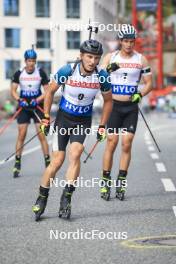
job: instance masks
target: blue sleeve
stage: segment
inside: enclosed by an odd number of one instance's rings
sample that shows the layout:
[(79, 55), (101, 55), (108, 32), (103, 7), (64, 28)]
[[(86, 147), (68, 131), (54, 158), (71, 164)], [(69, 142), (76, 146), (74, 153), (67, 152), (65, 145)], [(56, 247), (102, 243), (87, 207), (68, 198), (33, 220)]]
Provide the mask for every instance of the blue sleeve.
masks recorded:
[(102, 91), (100, 92), (106, 92), (111, 90), (111, 87), (110, 76), (107, 71), (103, 70), (100, 70), (99, 75), (99, 81), (101, 86), (100, 90)]
[(65, 83), (68, 78), (71, 74), (72, 72), (72, 68), (70, 64), (67, 64), (60, 68), (54, 76), (54, 81), (55, 79), (56, 83), (60, 85)]

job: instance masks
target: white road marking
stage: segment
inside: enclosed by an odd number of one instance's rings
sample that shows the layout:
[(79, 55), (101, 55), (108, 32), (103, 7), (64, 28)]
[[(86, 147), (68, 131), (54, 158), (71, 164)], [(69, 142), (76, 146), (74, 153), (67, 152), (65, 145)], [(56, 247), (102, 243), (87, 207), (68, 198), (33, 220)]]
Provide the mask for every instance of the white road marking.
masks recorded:
[(156, 168), (158, 172), (166, 172), (166, 168), (164, 164), (165, 163), (160, 162), (156, 162), (156, 164), (155, 162)]
[(172, 207), (176, 218), (176, 206), (174, 206)]
[(150, 138), (148, 132), (144, 135), (145, 140), (150, 140)]
[(147, 130), (144, 135), (145, 140), (150, 140), (150, 136), (148, 130)]
[(148, 150), (151, 151), (155, 151), (155, 148), (152, 146), (148, 146)]
[(152, 145), (152, 141), (148, 140), (146, 140), (146, 144), (148, 145)]
[[(24, 151), (23, 154), (23, 156), (30, 154), (40, 149), (41, 149), (41, 145), (38, 145), (36, 146)], [(15, 159), (15, 155), (12, 157), (7, 161), (6, 162), (3, 160), (0, 161), (0, 165), (2, 165), (9, 162), (14, 160)], [(48, 141), (48, 142), (49, 146), (52, 142), (52, 140)]]
[(151, 158), (154, 159), (159, 159), (159, 155), (156, 153), (150, 153)]
[(167, 178), (165, 178), (161, 179), (161, 180), (164, 186), (165, 190), (165, 191), (172, 192), (176, 191), (176, 189), (171, 179)]

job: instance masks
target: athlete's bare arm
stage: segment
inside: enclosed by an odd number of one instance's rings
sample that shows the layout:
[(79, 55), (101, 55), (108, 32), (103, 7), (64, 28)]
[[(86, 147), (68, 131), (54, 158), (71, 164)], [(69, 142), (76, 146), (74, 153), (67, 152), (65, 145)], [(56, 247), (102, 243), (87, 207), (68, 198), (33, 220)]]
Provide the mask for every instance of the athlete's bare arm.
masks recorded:
[(60, 87), (53, 79), (49, 85), (48, 89), (46, 91), (44, 99), (44, 110), (45, 114), (50, 114), (51, 104), (52, 106), (53, 98), (55, 93), (58, 89)]
[(105, 55), (102, 61), (101, 67), (102, 69), (106, 69), (107, 65), (110, 63), (110, 58), (111, 60), (112, 53), (109, 53)]
[[(142, 96), (145, 96), (146, 95), (153, 89), (152, 84), (152, 76), (151, 72), (147, 74), (142, 76), (142, 79), (145, 85), (143, 89), (141, 91)], [(142, 62), (143, 68), (148, 67), (150, 67), (147, 59), (145, 58), (147, 57), (142, 56)]]
[(107, 122), (112, 110), (112, 93), (110, 90), (109, 92), (103, 93), (102, 94), (104, 101), (102, 113), (101, 118), (100, 125), (106, 125)]
[(12, 82), (11, 87), (11, 95), (14, 99), (18, 101), (19, 100), (19, 96), (17, 92), (18, 84), (19, 83)]

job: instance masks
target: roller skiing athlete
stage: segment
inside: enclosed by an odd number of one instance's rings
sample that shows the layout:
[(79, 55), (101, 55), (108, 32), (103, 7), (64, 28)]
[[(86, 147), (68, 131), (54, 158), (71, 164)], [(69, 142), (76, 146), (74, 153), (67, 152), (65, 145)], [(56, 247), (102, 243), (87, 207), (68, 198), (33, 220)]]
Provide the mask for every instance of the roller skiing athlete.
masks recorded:
[[(122, 133), (122, 141), (120, 161), (119, 170), (116, 182), (116, 197), (123, 201), (127, 185), (126, 179), (129, 166), (130, 165), (132, 144), (137, 126), (138, 116), (138, 103), (140, 103), (143, 97), (149, 93), (152, 89), (152, 79), (151, 70), (147, 60), (143, 55), (134, 50), (136, 35), (136, 29), (131, 25), (125, 24), (117, 31), (120, 49), (112, 53), (107, 54), (104, 58), (102, 67), (107, 69), (107, 70), (111, 75), (111, 80), (113, 103), (113, 109), (107, 124), (108, 135), (107, 138), (106, 146), (103, 158), (103, 168), (102, 177), (103, 185), (100, 189), (101, 197), (106, 200), (109, 200), (111, 187), (111, 171), (113, 163), (113, 156), (119, 140), (119, 130), (122, 129), (124, 133)], [(138, 85), (142, 77), (144, 84), (143, 90), (138, 91)]]
[[(41, 130), (46, 134), (48, 133), (50, 124), (50, 110), (54, 94), (62, 84), (64, 86), (54, 126), (56, 133), (54, 133), (53, 140), (52, 156), (50, 165), (46, 169), (42, 178), (39, 190), (39, 195), (35, 204), (32, 209), (35, 214), (36, 222), (44, 212), (47, 202), (50, 186), (50, 180), (54, 178), (57, 172), (61, 167), (65, 159), (66, 146), (70, 140), (69, 151), (69, 163), (66, 175), (66, 184), (61, 197), (60, 202), (59, 217), (69, 219), (71, 214), (71, 201), (73, 193), (75, 189), (74, 183), (78, 178), (80, 171), (80, 158), (84, 148), (83, 144), (86, 137), (86, 129), (91, 128), (92, 110), (93, 102), (98, 91), (101, 91), (104, 101), (101, 117), (97, 134), (97, 140), (102, 141), (105, 139), (105, 125), (112, 109), (112, 101), (111, 84), (107, 81), (108, 73), (104, 70), (100, 69), (98, 66), (103, 51), (102, 44), (95, 40), (90, 39), (83, 42), (80, 48), (80, 60), (72, 64), (68, 64), (59, 69), (51, 83), (45, 97), (44, 104), (45, 117), (42, 121)], [(79, 128), (82, 127), (83, 133), (75, 134), (73, 132), (64, 134), (59, 133), (61, 129), (70, 130), (72, 131), (75, 127)], [(100, 77), (103, 77), (104, 81), (100, 82)]]
[[(37, 107), (43, 107), (44, 94), (42, 94), (41, 87), (42, 85), (45, 91), (47, 90), (49, 81), (45, 72), (41, 69), (36, 67), (37, 54), (34, 49), (24, 51), (24, 57), (26, 66), (22, 69), (16, 71), (12, 79), (11, 90), (11, 94), (14, 99), (18, 102), (18, 109), (23, 108), (17, 117), (18, 129), (18, 135), (16, 145), (16, 153), (15, 162), (13, 170), (13, 177), (16, 178), (20, 176), (21, 166), (22, 147), (24, 143), (26, 136), (29, 123), (32, 118), (36, 127), (36, 131), (39, 132), (40, 130), (40, 122), (34, 112), (34, 110), (41, 120), (43, 117), (43, 113)], [(45, 135), (41, 133), (38, 134), (44, 156), (45, 166), (48, 166), (50, 161), (49, 150), (48, 144)], [(17, 91), (19, 85), (20, 91), (20, 96)]]

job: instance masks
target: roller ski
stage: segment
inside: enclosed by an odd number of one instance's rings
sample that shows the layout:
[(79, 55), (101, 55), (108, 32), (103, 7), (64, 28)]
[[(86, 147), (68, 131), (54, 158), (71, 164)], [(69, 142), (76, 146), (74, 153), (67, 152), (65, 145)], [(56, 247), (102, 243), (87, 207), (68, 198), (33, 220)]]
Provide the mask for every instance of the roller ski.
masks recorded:
[(72, 194), (75, 189), (75, 187), (73, 185), (69, 186), (67, 184), (62, 194), (60, 202), (59, 217), (59, 218), (63, 217), (62, 218), (70, 219), (71, 213), (71, 200)]
[(110, 197), (111, 187), (111, 177), (109, 176), (104, 176), (103, 174), (101, 182), (100, 194), (101, 192), (101, 198), (107, 201), (109, 201)]
[(122, 201), (123, 201), (125, 197), (126, 187), (126, 183), (125, 185), (126, 179), (126, 177), (122, 176), (118, 176), (118, 178), (116, 182), (116, 198), (117, 198)]
[(40, 216), (43, 214), (47, 204), (47, 201), (49, 193), (49, 188), (40, 186), (39, 191), (39, 195), (36, 201), (35, 205), (32, 206), (32, 210), (35, 214), (35, 221), (39, 221), (40, 220)]
[(44, 159), (45, 161), (45, 167), (47, 168), (50, 163), (50, 156), (49, 155), (45, 155)]
[(44, 196), (40, 194), (36, 201), (35, 205), (33, 205), (32, 210), (35, 214), (35, 221), (39, 221), (42, 214), (43, 214), (46, 207), (47, 201), (48, 196)]
[(13, 178), (17, 178), (20, 177), (21, 165), (21, 157), (17, 156), (16, 155), (15, 164), (13, 170)]

